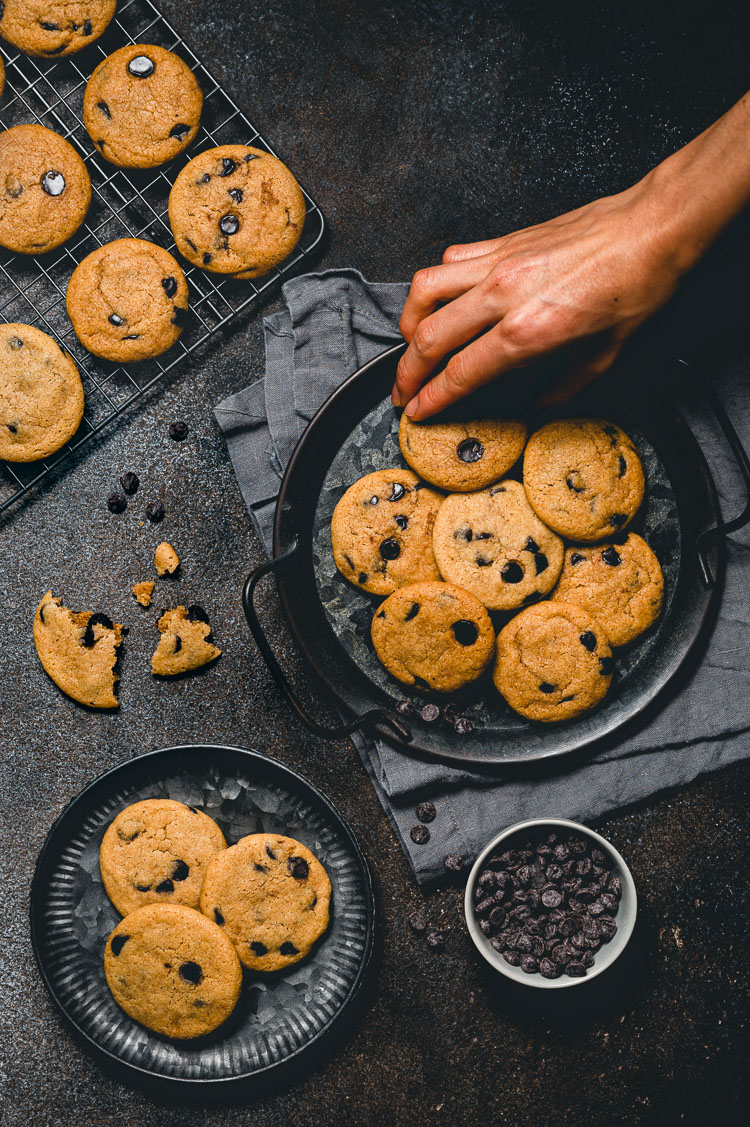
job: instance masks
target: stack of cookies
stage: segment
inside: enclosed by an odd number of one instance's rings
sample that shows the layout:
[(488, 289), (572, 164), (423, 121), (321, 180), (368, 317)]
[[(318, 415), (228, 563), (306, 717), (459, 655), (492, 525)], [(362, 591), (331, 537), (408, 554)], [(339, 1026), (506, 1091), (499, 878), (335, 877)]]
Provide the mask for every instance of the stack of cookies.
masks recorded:
[(162, 798), (141, 800), (121, 811), (105, 831), (100, 850), (100, 871), (106, 893), (123, 918), (105, 943), (104, 964), (107, 983), (118, 1005), (134, 1020), (158, 1033), (177, 1039), (192, 1039), (213, 1031), (229, 1018), (239, 1000), (243, 967), (252, 972), (278, 972), (304, 959), (328, 927), (331, 884), (323, 866), (303, 844), (280, 834), (250, 834), (229, 847), (219, 826), (203, 812), (174, 800)]
[(399, 427), (400, 449), (411, 470), (396, 467), (370, 473), (346, 489), (333, 514), (331, 529), (334, 562), (343, 576), (360, 589), (385, 598), (373, 615), (371, 634), (375, 652), (386, 669), (403, 684), (426, 692), (455, 693), (480, 680), (491, 665), (493, 684), (513, 710), (532, 721), (553, 722), (571, 719), (600, 703), (611, 685), (614, 669), (612, 648), (629, 644), (658, 619), (663, 601), (663, 576), (656, 556), (640, 535), (625, 531), (642, 505), (645, 483), (641, 460), (631, 439), (615, 424), (598, 418), (563, 419), (547, 424), (527, 438), (527, 428), (521, 420), (485, 419), (415, 423), (403, 415)]

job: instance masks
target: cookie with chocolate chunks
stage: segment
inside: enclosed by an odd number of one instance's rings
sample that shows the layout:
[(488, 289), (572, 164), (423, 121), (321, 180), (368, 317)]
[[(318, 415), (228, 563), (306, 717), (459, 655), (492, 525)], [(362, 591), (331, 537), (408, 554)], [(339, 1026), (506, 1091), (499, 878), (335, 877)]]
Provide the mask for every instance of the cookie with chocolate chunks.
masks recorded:
[(124, 628), (101, 612), (75, 612), (62, 605), (62, 600), (48, 591), (38, 605), (34, 619), (33, 634), (36, 651), (44, 670), (61, 690), (73, 699), (92, 708), (107, 709), (119, 707), (119, 703), (114, 690), (119, 677), (115, 669)]
[(5, 0), (0, 5), (0, 36), (27, 54), (49, 58), (58, 58), (77, 53), (97, 40), (106, 29), (115, 13), (116, 0), (16, 0)]
[(157, 623), (161, 638), (151, 660), (151, 672), (160, 676), (174, 676), (190, 672), (209, 664), (221, 655), (221, 650), (212, 642), (210, 621), (205, 610), (198, 605), (180, 606), (172, 610), (164, 610)]
[(69, 354), (61, 349), (52, 337), (38, 329), (22, 323), (0, 324), (0, 458), (12, 462), (29, 462), (45, 457), (62, 447), (77, 431), (84, 412), (84, 392), (78, 369)]
[(413, 422), (403, 412), (399, 427), (399, 444), (405, 460), (420, 477), (434, 485), (451, 492), (480, 490), (503, 477), (519, 458), (525, 445), (527, 429), (523, 421), (499, 418), (465, 421), (437, 421)]

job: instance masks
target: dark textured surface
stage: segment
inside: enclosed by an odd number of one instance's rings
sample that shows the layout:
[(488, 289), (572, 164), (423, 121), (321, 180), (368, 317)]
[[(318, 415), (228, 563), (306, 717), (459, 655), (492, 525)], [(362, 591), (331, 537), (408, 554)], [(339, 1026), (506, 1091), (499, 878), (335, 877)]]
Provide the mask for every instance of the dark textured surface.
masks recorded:
[[(632, 867), (641, 898), (645, 961), (626, 992), (602, 1014), (562, 1027), (494, 997), (473, 958), (455, 889), (428, 898), (429, 923), (446, 928), (446, 951), (434, 954), (410, 930), (405, 917), (422, 903), (354, 751), (348, 744), (323, 745), (299, 729), (277, 697), (240, 620), (239, 589), (248, 568), (261, 558), (209, 407), (262, 372), (261, 319), (255, 315), (0, 527), (0, 671), (3, 933), (0, 957), (3, 1033), (0, 1051), (0, 1122), (6, 1127), (25, 1125), (256, 1124), (590, 1124), (740, 1122), (742, 1078), (748, 1056), (747, 839), (750, 767), (741, 767), (603, 827)], [(145, 749), (190, 740), (243, 743), (299, 767), (333, 798), (358, 831), (381, 884), (384, 958), (374, 998), (353, 1037), (306, 1081), (246, 1108), (207, 1112), (163, 1107), (105, 1078), (63, 1031), (34, 968), (28, 937), (27, 898), (31, 869), (48, 827), (69, 799), (95, 774)], [(372, 278), (396, 279), (435, 259), (447, 242), (491, 235), (541, 218), (627, 184), (723, 111), (744, 90), (748, 39), (734, 2), (691, 9), (673, 4), (453, 3), (273, 2), (164, 0), (164, 10), (304, 179), (330, 220), (332, 238), (323, 265), (356, 265)], [(30, 630), (34, 605), (49, 586), (80, 608), (105, 609), (130, 625), (120, 715), (87, 713), (59, 694), (37, 667)], [(158, 608), (176, 600), (202, 602), (211, 614), (222, 661), (191, 680), (153, 683), (148, 668)], [(133, 581), (150, 576), (153, 547), (166, 537), (185, 561), (181, 579), (159, 581), (153, 610), (141, 611), (128, 591)], [(126, 469), (137, 470), (143, 485), (122, 517), (109, 514), (104, 501)], [(300, 674), (269, 592), (261, 600), (287, 664)], [(140, 522), (147, 501), (162, 496), (168, 513), (160, 528)], [(187, 419), (191, 434), (181, 445), (168, 441), (168, 423)]]

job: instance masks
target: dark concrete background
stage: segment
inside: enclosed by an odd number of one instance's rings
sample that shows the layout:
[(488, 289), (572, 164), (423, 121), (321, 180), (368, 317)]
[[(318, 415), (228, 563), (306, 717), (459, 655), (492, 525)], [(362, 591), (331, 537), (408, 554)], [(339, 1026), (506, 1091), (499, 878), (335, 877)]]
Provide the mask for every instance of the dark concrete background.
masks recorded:
[[(209, 407), (262, 372), (261, 316), (257, 312), (28, 502), (0, 525), (0, 801), (2, 918), (0, 980), (4, 1026), (0, 1051), (2, 1127), (63, 1125), (292, 1124), (650, 1124), (738, 1122), (748, 1053), (747, 873), (750, 766), (713, 777), (645, 810), (608, 821), (603, 830), (631, 864), (641, 897), (646, 961), (624, 996), (599, 1017), (561, 1024), (519, 1013), (490, 992), (462, 927), (459, 890), (449, 888), (425, 901), (431, 922), (447, 930), (446, 952), (432, 955), (407, 927), (407, 913), (423, 903), (351, 745), (322, 745), (299, 727), (281, 701), (240, 621), (239, 586), (261, 556)], [(373, 279), (396, 280), (437, 259), (446, 243), (505, 232), (627, 185), (726, 109), (745, 90), (748, 38), (738, 4), (669, 4), (396, 2), (163, 0), (164, 11), (300, 175), (327, 215), (332, 237), (321, 266), (355, 265)], [(249, 1108), (208, 1111), (167, 1108), (105, 1078), (64, 1032), (35, 970), (28, 937), (27, 898), (33, 863), (50, 824), (69, 800), (97, 773), (146, 749), (190, 740), (246, 744), (298, 767), (333, 797), (360, 836), (380, 885), (385, 953), (375, 993), (355, 1034), (306, 1080)], [(34, 605), (49, 586), (78, 607), (104, 608), (132, 627), (124, 661), (121, 711), (115, 716), (86, 713), (56, 691), (37, 665), (30, 632)], [(185, 560), (178, 598), (207, 604), (225, 655), (217, 667), (192, 680), (153, 684), (146, 662), (153, 644), (153, 612), (141, 612), (128, 592), (132, 581), (147, 576), (154, 545), (164, 536)], [(111, 516), (103, 502), (126, 468), (139, 472), (143, 488), (125, 515)], [(302, 677), (269, 591), (262, 604), (289, 666)], [(139, 527), (142, 506), (158, 494), (168, 507), (164, 525)], [(171, 444), (166, 427), (176, 417), (189, 421), (190, 439)]]

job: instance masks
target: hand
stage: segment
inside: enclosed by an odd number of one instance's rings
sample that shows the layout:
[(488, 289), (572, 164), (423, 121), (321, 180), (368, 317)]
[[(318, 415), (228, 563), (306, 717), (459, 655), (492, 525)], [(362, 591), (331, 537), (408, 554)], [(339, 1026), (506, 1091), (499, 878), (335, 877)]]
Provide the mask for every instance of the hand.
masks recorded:
[[(489, 381), (552, 354), (566, 353), (560, 382), (544, 396), (547, 402), (565, 399), (612, 365), (626, 339), (672, 296), (683, 268), (665, 244), (658, 206), (644, 183), (613, 197), (601, 199), (545, 223), (494, 240), (447, 248), (442, 265), (419, 271), (414, 277), (399, 326), (409, 346), (399, 363), (393, 398), (414, 419), (426, 418)], [(430, 375), (447, 355), (455, 352), (443, 370), (427, 383)]]

